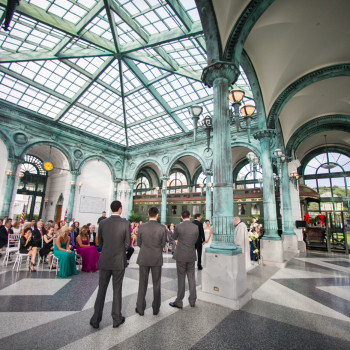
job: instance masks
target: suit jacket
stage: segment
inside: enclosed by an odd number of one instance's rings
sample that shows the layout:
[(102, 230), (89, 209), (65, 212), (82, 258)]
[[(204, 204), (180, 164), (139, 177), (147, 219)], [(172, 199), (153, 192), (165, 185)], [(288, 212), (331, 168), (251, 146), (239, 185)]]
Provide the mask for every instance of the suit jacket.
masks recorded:
[[(32, 232), (32, 236), (33, 246), (40, 248), (41, 248), (42, 240), (41, 233), (40, 235), (40, 230), (36, 227)], [(46, 234), (46, 230), (43, 228), (41, 229), (42, 233), (42, 237), (43, 236)]]
[(197, 260), (195, 246), (199, 236), (199, 230), (198, 226), (188, 220), (176, 225), (174, 232), (174, 239), (178, 241), (173, 257), (176, 261), (187, 262), (193, 262)]
[(9, 234), (13, 234), (13, 232), (11, 228), (8, 229), (8, 233), (6, 228), (4, 225), (0, 227), (0, 247), (7, 245), (8, 240), (8, 236)]
[(98, 266), (100, 269), (109, 270), (122, 270), (126, 268), (126, 251), (129, 247), (131, 242), (130, 227), (130, 222), (122, 218), (118, 215), (113, 215), (110, 217), (101, 221), (98, 230), (98, 236), (99, 246), (103, 248), (99, 259)]
[(137, 244), (140, 248), (137, 260), (137, 264), (144, 266), (163, 266), (163, 257), (162, 250), (166, 243), (166, 230), (165, 226), (161, 224), (154, 220), (147, 221), (147, 223), (140, 225), (138, 232), (137, 239)]
[(205, 235), (203, 227), (203, 224), (199, 221), (198, 220), (194, 220), (193, 223), (198, 226), (199, 230), (199, 234), (198, 239), (196, 243), (196, 246), (201, 246), (205, 240)]

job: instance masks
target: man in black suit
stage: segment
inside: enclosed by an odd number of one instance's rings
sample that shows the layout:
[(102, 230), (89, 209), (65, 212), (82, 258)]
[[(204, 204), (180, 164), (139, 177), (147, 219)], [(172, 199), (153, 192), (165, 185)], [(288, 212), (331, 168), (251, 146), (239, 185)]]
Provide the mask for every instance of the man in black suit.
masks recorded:
[(188, 277), (189, 291), (189, 302), (191, 307), (194, 307), (197, 297), (196, 293), (195, 272), (196, 251), (195, 246), (198, 239), (199, 231), (199, 227), (190, 221), (190, 214), (188, 210), (183, 210), (181, 217), (183, 221), (175, 227), (174, 235), (174, 239), (178, 241), (173, 257), (176, 261), (178, 281), (178, 286), (177, 297), (174, 302), (169, 303), (170, 306), (182, 309), (183, 305), (183, 299), (185, 295), (185, 278)]
[(34, 246), (40, 248), (42, 247), (42, 238), (46, 233), (45, 229), (43, 227), (43, 222), (39, 220), (36, 226), (32, 232), (33, 247)]
[(148, 279), (150, 270), (152, 272), (153, 292), (154, 297), (152, 305), (154, 315), (158, 315), (161, 302), (161, 274), (163, 262), (163, 257), (162, 252), (166, 242), (166, 231), (165, 226), (157, 222), (159, 212), (157, 207), (151, 207), (148, 212), (149, 218), (148, 222), (140, 226), (137, 237), (137, 245), (141, 248), (137, 260), (137, 264), (139, 264), (139, 287), (136, 307), (135, 311), (143, 317), (146, 306), (146, 300), (145, 298), (148, 286)]
[(1, 248), (6, 245), (7, 245), (8, 240), (8, 236), (9, 234), (13, 234), (13, 232), (11, 228), (11, 220), (7, 220), (5, 224), (6, 225), (1, 226), (0, 231), (0, 248)]
[(203, 243), (205, 240), (205, 236), (204, 232), (203, 225), (200, 220), (201, 220), (201, 214), (197, 213), (196, 215), (195, 213), (195, 218), (193, 222), (193, 223), (197, 225), (199, 230), (199, 234), (198, 239), (196, 243), (197, 257), (197, 262), (198, 270), (202, 270), (203, 268), (201, 263), (202, 253), (202, 249)]
[(113, 328), (116, 328), (125, 322), (125, 317), (121, 315), (122, 301), (122, 286), (125, 269), (127, 265), (126, 258), (126, 251), (130, 245), (131, 237), (131, 230), (129, 221), (120, 217), (122, 210), (122, 205), (120, 201), (113, 201), (111, 204), (112, 216), (100, 222), (98, 233), (98, 242), (102, 250), (98, 264), (99, 272), (99, 287), (94, 308), (94, 313), (90, 321), (90, 325), (94, 328), (99, 328), (99, 324), (102, 318), (106, 292), (111, 276), (113, 276), (113, 299), (112, 308)]
[(97, 224), (100, 224), (101, 221), (106, 219), (106, 211), (104, 211), (103, 210), (102, 215), (98, 220)]

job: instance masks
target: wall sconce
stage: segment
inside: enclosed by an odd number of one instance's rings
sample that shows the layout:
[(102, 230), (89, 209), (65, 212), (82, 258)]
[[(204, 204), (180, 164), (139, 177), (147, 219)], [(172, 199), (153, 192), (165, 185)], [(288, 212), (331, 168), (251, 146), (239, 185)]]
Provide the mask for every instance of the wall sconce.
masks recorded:
[(158, 199), (158, 196), (160, 188), (158, 186), (156, 187), (155, 188), (155, 189), (157, 197)]
[(253, 152), (249, 152), (248, 154), (247, 152), (246, 158), (248, 159), (250, 167), (250, 171), (253, 172), (254, 176), (255, 179), (256, 177), (257, 166), (259, 165), (259, 157)]
[[(243, 105), (244, 106), (240, 109), (241, 102), (244, 96), (244, 91), (237, 89), (232, 89), (229, 94), (228, 99), (232, 104), (232, 123), (235, 123), (237, 132), (241, 130), (247, 130), (248, 134), (248, 142), (251, 143), (250, 138), (251, 120), (256, 118), (258, 116), (255, 114), (256, 108), (252, 103)], [(244, 127), (240, 124), (244, 119), (246, 126)]]
[(12, 171), (11, 170), (7, 170), (6, 173), (7, 176), (11, 176), (12, 175)]
[(201, 196), (203, 196), (203, 192), (204, 184), (202, 183), (200, 184), (199, 185), (201, 192)]
[(79, 183), (78, 185), (79, 189), (79, 193), (80, 193), (82, 185), (83, 185), (83, 183)]
[(296, 189), (298, 189), (299, 179), (300, 176), (299, 175), (296, 171), (290, 173), (290, 177), (289, 178), (290, 180), (293, 184)]
[(70, 186), (72, 186), (76, 185), (75, 184), (74, 180), (73, 182), (72, 180), (70, 184), (72, 185)]
[(163, 186), (161, 190), (162, 190), (162, 194), (166, 193), (167, 188), (165, 187), (167, 186)]
[(213, 185), (211, 182), (207, 184), (207, 187), (211, 188)]
[(23, 178), (24, 177), (24, 173), (22, 172), (21, 171), (18, 175), (19, 178)]
[(49, 200), (50, 199), (46, 198), (44, 199), (45, 207), (46, 208), (47, 207)]
[(198, 121), (203, 109), (204, 108), (198, 105), (194, 105), (189, 107), (189, 111), (191, 116), (192, 116), (193, 121), (194, 135), (193, 133), (194, 138), (194, 142), (196, 142), (197, 136)]
[(205, 129), (206, 133), (207, 145), (207, 149), (209, 152), (210, 146), (210, 134), (213, 128), (212, 127), (212, 118), (210, 116), (206, 116), (203, 121), (203, 125)]

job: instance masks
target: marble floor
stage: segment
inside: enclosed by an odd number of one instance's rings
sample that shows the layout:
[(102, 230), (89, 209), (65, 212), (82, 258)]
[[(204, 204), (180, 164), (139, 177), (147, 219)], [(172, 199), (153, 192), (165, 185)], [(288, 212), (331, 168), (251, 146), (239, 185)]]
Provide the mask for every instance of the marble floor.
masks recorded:
[[(344, 255), (328, 254), (321, 252), (310, 251), (292, 258), (284, 269), (258, 265), (248, 273), (248, 282), (253, 292), (253, 299), (239, 311), (200, 301), (192, 309), (187, 302), (182, 310), (172, 308), (167, 304), (175, 298), (177, 285), (175, 264), (170, 254), (164, 254), (165, 262), (162, 275), (162, 304), (159, 315), (153, 316), (151, 305), (152, 301), (152, 285), (147, 292), (147, 308), (143, 317), (134, 313), (138, 286), (138, 267), (135, 263), (137, 252), (126, 270), (123, 287), (123, 313), (126, 318), (126, 323), (116, 329), (112, 328), (111, 310), (112, 290), (107, 293), (103, 319), (98, 330), (93, 329), (89, 324), (98, 284), (98, 273), (82, 273), (69, 279), (58, 279), (54, 271), (49, 272), (46, 264), (34, 273), (27, 271), (24, 264), (18, 273), (12, 270), (12, 264), (0, 267), (0, 349), (72, 349), (77, 350), (84, 349), (153, 349), (289, 349), (350, 349), (350, 259)], [(199, 290), (201, 282), (201, 270), (195, 274)]]

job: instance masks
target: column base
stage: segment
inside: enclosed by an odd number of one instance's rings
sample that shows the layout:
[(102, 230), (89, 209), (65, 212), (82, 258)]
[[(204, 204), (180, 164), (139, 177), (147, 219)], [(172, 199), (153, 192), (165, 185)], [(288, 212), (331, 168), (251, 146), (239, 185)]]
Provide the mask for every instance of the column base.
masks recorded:
[(285, 267), (287, 262), (284, 258), (284, 255), (283, 244), (282, 240), (277, 241), (273, 240), (263, 240), (263, 239), (260, 241), (261, 257), (263, 265), (276, 266), (280, 268), (284, 268)]
[(306, 243), (303, 241), (299, 241), (298, 239), (298, 250), (303, 253), (307, 252), (306, 251)]
[(298, 246), (298, 240), (296, 235), (294, 233), (293, 235), (289, 234), (282, 234), (283, 248), (286, 251), (297, 254), (299, 253)]
[(198, 291), (198, 299), (233, 309), (238, 310), (244, 306), (247, 302), (251, 300), (252, 292), (247, 286), (247, 277), (245, 269), (245, 259), (243, 254), (229, 255), (210, 253), (206, 251), (203, 256), (202, 285), (201, 291)]

